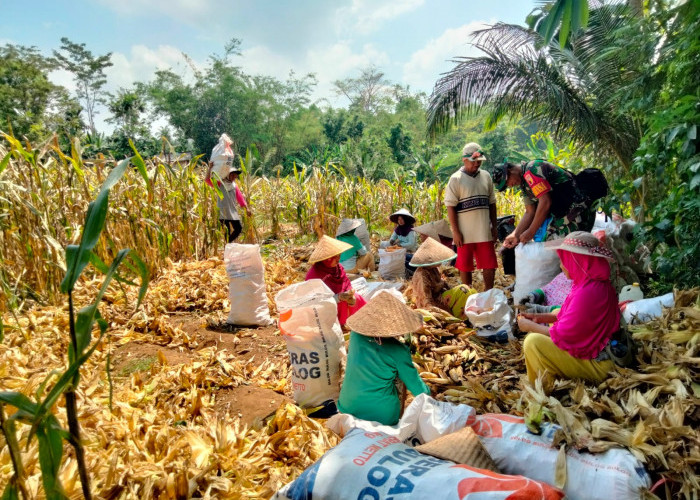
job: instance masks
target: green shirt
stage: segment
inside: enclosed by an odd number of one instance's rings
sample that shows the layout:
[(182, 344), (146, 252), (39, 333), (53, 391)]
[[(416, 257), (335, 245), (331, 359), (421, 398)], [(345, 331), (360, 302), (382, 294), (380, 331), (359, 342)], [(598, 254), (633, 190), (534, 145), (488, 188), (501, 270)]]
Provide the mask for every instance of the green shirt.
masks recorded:
[(347, 250), (340, 255), (340, 261), (346, 261), (353, 257), (357, 254), (362, 255), (367, 254), (362, 243), (358, 237), (354, 234), (347, 234), (347, 233), (336, 237), (337, 240), (345, 242), (352, 245), (354, 247)]
[(368, 421), (376, 421), (386, 425), (394, 425), (399, 421), (400, 403), (396, 386), (394, 382), (397, 376), (402, 380), (414, 396), (423, 393), (430, 394), (430, 390), (420, 377), (412, 362), (409, 347), (392, 338), (383, 338), (380, 345), (374, 338), (361, 335), (351, 331), (346, 371), (339, 398), (338, 407), (340, 411)]

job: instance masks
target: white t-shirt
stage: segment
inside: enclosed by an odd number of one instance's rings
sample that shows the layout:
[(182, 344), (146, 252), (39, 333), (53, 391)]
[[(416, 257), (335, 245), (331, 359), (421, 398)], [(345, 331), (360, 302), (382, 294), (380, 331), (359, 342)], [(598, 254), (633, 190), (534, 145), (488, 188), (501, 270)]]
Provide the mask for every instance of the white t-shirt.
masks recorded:
[(444, 202), (447, 207), (455, 207), (457, 212), (458, 224), (463, 243), (476, 243), (492, 241), (492, 237), (489, 213), (489, 205), (496, 203), (495, 193), (491, 177), (488, 172), (480, 169), (474, 178), (461, 168), (451, 176), (446, 186)]

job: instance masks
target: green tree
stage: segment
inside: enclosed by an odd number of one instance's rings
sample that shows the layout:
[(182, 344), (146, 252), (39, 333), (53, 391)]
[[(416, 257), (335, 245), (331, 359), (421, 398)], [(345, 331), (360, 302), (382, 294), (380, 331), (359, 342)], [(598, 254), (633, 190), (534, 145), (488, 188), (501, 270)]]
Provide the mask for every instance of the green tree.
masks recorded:
[(106, 68), (112, 66), (111, 57), (111, 52), (100, 56), (94, 56), (91, 51), (87, 50), (85, 44), (72, 42), (65, 36), (61, 40), (61, 48), (53, 54), (60, 67), (72, 73), (77, 87), (77, 95), (82, 102), (87, 115), (89, 129), (92, 135), (96, 134), (94, 119), (96, 114), (96, 105), (103, 101), (104, 93), (103, 88), (107, 81), (104, 72)]
[(346, 97), (350, 102), (349, 109), (368, 114), (375, 114), (381, 109), (385, 109), (391, 102), (392, 88), (390, 82), (385, 77), (384, 73), (374, 66), (370, 66), (361, 70), (360, 75), (356, 78), (347, 78), (343, 80), (335, 80), (334, 85), (335, 91), (337, 95)]
[(36, 140), (43, 139), (50, 131), (65, 129), (69, 132), (76, 123), (80, 124), (79, 115), (76, 111), (75, 102), (69, 98), (65, 89), (50, 82), (48, 74), (55, 67), (51, 59), (44, 57), (36, 48), (8, 44), (0, 48), (0, 128), (11, 127), (16, 136)]

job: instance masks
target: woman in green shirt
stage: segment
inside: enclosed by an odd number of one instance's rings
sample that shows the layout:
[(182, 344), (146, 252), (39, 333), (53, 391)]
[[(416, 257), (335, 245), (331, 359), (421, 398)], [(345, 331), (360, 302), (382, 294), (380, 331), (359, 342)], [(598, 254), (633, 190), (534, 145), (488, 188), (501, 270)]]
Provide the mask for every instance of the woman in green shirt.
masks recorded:
[(338, 410), (364, 420), (373, 421), (392, 426), (398, 422), (401, 409), (401, 404), (395, 382), (397, 376), (401, 379), (414, 396), (423, 393), (430, 394), (430, 390), (422, 380), (413, 365), (408, 344), (401, 343), (398, 338), (417, 331), (422, 325), (422, 320), (419, 314), (409, 308), (398, 299), (389, 293), (379, 293), (359, 311), (348, 319), (347, 325), (352, 330), (350, 339), (346, 370), (338, 402)]

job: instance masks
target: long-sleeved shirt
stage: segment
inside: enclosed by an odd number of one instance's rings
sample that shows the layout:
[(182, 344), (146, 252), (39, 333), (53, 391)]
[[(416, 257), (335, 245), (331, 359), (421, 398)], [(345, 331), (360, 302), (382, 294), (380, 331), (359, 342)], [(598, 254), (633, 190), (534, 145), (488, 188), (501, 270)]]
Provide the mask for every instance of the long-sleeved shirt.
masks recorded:
[[(217, 185), (221, 192), (222, 192), (223, 198), (217, 198), (217, 205), (219, 209), (219, 220), (241, 220), (237, 210), (238, 206), (246, 208), (247, 204), (245, 198), (239, 188), (235, 183), (218, 181)], [(213, 187), (212, 179), (207, 179), (207, 184)]]
[(400, 236), (394, 231), (391, 236), (389, 240), (390, 244), (396, 244), (406, 249), (408, 253), (413, 253), (417, 250), (418, 246), (417, 237), (417, 233), (412, 229), (407, 236)]
[(361, 256), (366, 255), (367, 251), (358, 237), (354, 234), (349, 235), (347, 234), (343, 234), (336, 237), (339, 241), (342, 241), (352, 245), (354, 247), (348, 250), (347, 250), (340, 255), (340, 263), (344, 269), (349, 270), (354, 269), (356, 265), (357, 255)]
[(394, 379), (398, 376), (414, 396), (423, 393), (429, 394), (430, 390), (420, 377), (412, 362), (409, 347), (392, 338), (383, 338), (380, 345), (374, 338), (361, 335), (353, 331), (350, 338), (349, 350), (345, 375), (338, 402), (338, 407), (341, 412), (350, 414), (361, 419), (379, 422), (386, 425), (393, 425), (398, 422), (400, 413), (400, 402)]

